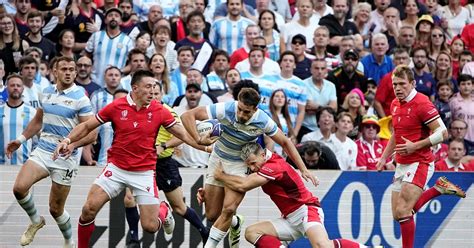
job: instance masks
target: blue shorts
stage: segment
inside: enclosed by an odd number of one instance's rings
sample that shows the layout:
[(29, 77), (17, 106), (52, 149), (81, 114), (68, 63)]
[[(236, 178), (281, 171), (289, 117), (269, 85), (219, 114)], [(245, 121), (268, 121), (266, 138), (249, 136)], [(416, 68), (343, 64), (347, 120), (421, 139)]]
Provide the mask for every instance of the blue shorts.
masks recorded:
[(162, 158), (157, 160), (156, 169), (156, 181), (158, 188), (166, 193), (170, 192), (181, 186), (182, 186), (182, 180), (181, 176), (179, 172), (179, 163), (170, 157)]

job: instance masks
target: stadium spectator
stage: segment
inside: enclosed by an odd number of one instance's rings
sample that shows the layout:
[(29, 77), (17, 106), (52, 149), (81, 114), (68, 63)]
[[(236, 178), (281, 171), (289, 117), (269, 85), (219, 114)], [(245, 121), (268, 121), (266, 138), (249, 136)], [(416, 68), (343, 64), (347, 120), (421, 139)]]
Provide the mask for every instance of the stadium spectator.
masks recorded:
[[(317, 141), (308, 141), (295, 145), (307, 169), (317, 169), (340, 170), (337, 159), (331, 149)], [(292, 166), (296, 168), (295, 164), (293, 162), (290, 158), (287, 158), (287, 162), (291, 164)]]
[(346, 95), (342, 104), (340, 107), (339, 111), (349, 113), (350, 117), (351, 115), (353, 129), (346, 135), (353, 140), (356, 140), (359, 134), (359, 126), (361, 123), (363, 116), (366, 114), (364, 93), (358, 88), (355, 88)]
[(380, 130), (380, 128), (377, 117), (372, 115), (365, 115), (363, 119), (359, 129), (361, 134), (360, 138), (356, 140), (357, 148), (358, 148), (357, 159), (356, 165), (357, 165), (359, 170), (377, 170), (376, 165), (382, 154), (385, 147), (378, 139), (377, 136)]
[(273, 22), (279, 27), (283, 27), (284, 23), (285, 25), (285, 21), (284, 19), (278, 12), (274, 11), (270, 8), (270, 0), (260, 0), (255, 2), (256, 4), (256, 13), (255, 17), (249, 18), (250, 19), (254, 21), (255, 23), (259, 23), (260, 17), (264, 11), (270, 12), (273, 13)]
[(68, 29), (72, 30), (75, 35), (75, 42), (74, 51), (80, 53), (86, 46), (87, 42), (92, 35), (96, 32), (103, 28), (104, 21), (104, 17), (102, 13), (94, 7), (94, 4), (92, 0), (84, 0), (80, 1), (78, 7), (75, 2), (71, 5), (70, 12), (67, 14), (64, 26)]
[(148, 65), (150, 71), (154, 74), (154, 78), (161, 84), (162, 93), (161, 94), (161, 101), (166, 104), (170, 106), (174, 103), (175, 100), (178, 95), (178, 90), (177, 85), (172, 82), (169, 76), (169, 72), (167, 62), (164, 56), (160, 53), (156, 53), (150, 58)]
[(415, 0), (408, 0), (405, 2), (404, 11), (405, 16), (404, 19), (402, 15), (400, 16), (403, 20), (402, 21), (402, 25), (411, 27), (414, 29), (418, 21), (419, 14), (420, 12), (419, 3)]
[(91, 97), (93, 92), (100, 89), (101, 87), (93, 81), (91, 76), (92, 70), (92, 62), (90, 58), (86, 56), (82, 56), (77, 62), (77, 75), (74, 82), (77, 85), (82, 87), (86, 90), (88, 98), (89, 97)]
[(474, 109), (473, 80), (471, 76), (466, 74), (462, 74), (458, 76), (459, 84), (459, 92), (454, 95), (449, 101), (449, 105), (451, 113), (453, 119), (464, 119), (468, 127), (470, 127), (464, 138), (472, 142), (474, 141)]
[[(330, 68), (329, 69), (333, 70), (342, 65), (343, 63), (344, 53), (348, 50), (358, 50), (356, 47), (356, 41), (354, 37), (352, 36), (344, 36), (341, 40), (339, 48), (339, 52), (335, 57), (338, 63), (334, 65), (332, 63)], [(364, 67), (360, 59), (356, 69), (360, 71), (360, 72), (364, 72)], [(359, 57), (362, 57), (362, 51), (357, 51), (359, 55)]]
[(310, 19), (313, 15), (313, 11), (314, 3), (312, 0), (300, 0), (296, 3), (299, 16), (295, 19), (287, 23), (282, 27), (281, 31), (281, 35), (282, 43), (286, 44), (286, 48), (284, 45), (280, 48), (282, 52), (286, 50), (290, 50), (293, 37), (299, 34), (303, 35), (307, 43), (307, 47), (312, 47), (314, 46), (312, 38), (314, 31), (318, 26), (317, 22), (316, 24), (312, 23)]
[(400, 19), (400, 15), (399, 11), (395, 8), (394, 7), (390, 7), (385, 10), (383, 14), (384, 18), (384, 24), (386, 28), (383, 33), (387, 38), (389, 48), (387, 52), (388, 55), (391, 55), (393, 50), (397, 45), (397, 43), (399, 36), (399, 32), (401, 25)]
[(206, 77), (206, 80), (209, 91), (210, 94), (217, 98), (222, 95), (226, 93), (228, 85), (226, 83), (226, 73), (230, 68), (229, 64), (230, 60), (229, 55), (223, 50), (218, 49), (213, 52), (210, 60), (211, 64), (212, 70)]
[(188, 14), (186, 18), (186, 25), (189, 34), (184, 38), (180, 40), (176, 43), (175, 50), (177, 50), (182, 46), (190, 46), (194, 48), (195, 54), (195, 59), (193, 63), (193, 67), (203, 72), (206, 76), (210, 71), (211, 59), (213, 53), (214, 47), (202, 34), (205, 33), (205, 18), (203, 14), (199, 11), (195, 10)]
[[(362, 59), (361, 62), (364, 67), (364, 73), (366, 77), (374, 79), (377, 83), (379, 85), (382, 77), (386, 74), (393, 70), (394, 66), (391, 58), (387, 54), (389, 47), (388, 41), (386, 36), (382, 33), (377, 33), (372, 36), (371, 42), (371, 53)], [(376, 0), (379, 1), (387, 1), (385, 0)]]
[(436, 84), (432, 74), (426, 70), (428, 63), (428, 52), (425, 48), (421, 47), (415, 47), (412, 51), (412, 58), (414, 66), (413, 69), (414, 74), (416, 83), (416, 90), (421, 93), (427, 96), (432, 100), (436, 99), (435, 98), (436, 92)]
[(136, 18), (133, 18), (133, 15), (137, 15), (137, 13), (134, 13), (134, 4), (132, 0), (120, 0), (118, 4), (118, 8), (122, 11), (122, 23), (120, 26), (121, 31), (126, 34), (129, 34), (135, 27), (137, 23)]
[(307, 57), (305, 53), (306, 47), (307, 47), (306, 40), (305, 36), (301, 34), (296, 34), (291, 40), (291, 50), (296, 56), (296, 66), (293, 74), (299, 78), (303, 80), (307, 79), (307, 78), (311, 77), (311, 66), (312, 60)]
[(278, 12), (285, 20), (285, 22), (291, 21), (292, 15), (289, 4), (290, 3), (286, 0), (273, 0), (275, 1), (270, 1), (270, 4), (269, 9), (273, 11)]
[[(7, 144), (21, 135), (36, 114), (36, 109), (24, 103), (22, 96), (24, 88), (22, 78), (17, 74), (13, 74), (7, 78), (5, 90), (8, 95), (8, 97), (5, 104), (0, 104), (0, 113), (2, 113), (0, 124), (1, 124), (0, 141), (3, 144)], [(21, 148), (12, 153), (10, 158), (7, 157), (4, 149), (0, 149), (0, 164), (11, 165), (21, 165), (25, 163), (34, 147), (37, 145), (37, 138), (35, 137), (21, 144)]]
[[(332, 69), (337, 67), (339, 63), (335, 56), (327, 51), (327, 47), (329, 43), (329, 35), (330, 37), (329, 29), (325, 26), (319, 26), (319, 27), (315, 29), (313, 37), (314, 46), (309, 51), (310, 55), (314, 55), (315, 59), (325, 59), (327, 63), (328, 69)], [(312, 56), (307, 56), (311, 57), (312, 60)]]
[[(91, 95), (90, 100), (91, 98), (92, 111), (96, 114), (107, 105), (111, 103), (114, 99), (115, 92), (121, 87), (120, 83), (121, 71), (116, 67), (111, 66), (105, 70), (105, 87), (97, 90)], [(107, 151), (112, 144), (113, 136), (113, 129), (110, 123), (106, 123), (98, 129), (98, 141), (99, 147), (97, 147), (96, 157), (97, 165), (102, 167), (107, 165)], [(92, 165), (92, 160), (86, 161), (86, 163), (89, 162), (88, 165)], [(83, 157), (85, 157), (84, 154), (88, 152), (84, 148), (83, 152)]]
[(105, 14), (105, 19), (106, 29), (101, 31), (95, 32), (88, 41), (84, 51), (87, 56), (93, 59), (93, 80), (103, 87), (104, 85), (104, 73), (106, 68), (110, 65), (114, 65), (121, 69), (126, 65), (126, 57), (129, 51), (133, 49), (133, 40), (128, 36), (120, 31), (120, 25), (122, 21), (121, 19), (122, 13), (120, 9), (114, 7), (107, 10)]
[(14, 18), (15, 16), (15, 21), (21, 38), (24, 39), (24, 38), (26, 34), (29, 30), (27, 24), (27, 15), (31, 10), (31, 0), (17, 0), (15, 1), (14, 1), (16, 12)]
[(186, 83), (186, 74), (187, 72), (191, 67), (194, 61), (195, 57), (195, 53), (193, 48), (189, 46), (183, 46), (178, 49), (177, 53), (177, 57), (179, 66), (173, 71), (171, 73), (170, 77), (172, 84), (175, 84), (178, 90), (178, 96), (180, 95), (184, 95), (185, 91)]
[(453, 94), (453, 88), (452, 84), (448, 81), (441, 81), (436, 84), (437, 94), (436, 99), (434, 102), (434, 104), (440, 114), (440, 116), (446, 126), (447, 126), (451, 123), (452, 117), (450, 108), (449, 104), (449, 100)]
[(356, 162), (358, 149), (356, 143), (352, 139), (347, 136), (353, 129), (353, 120), (351, 115), (347, 112), (342, 112), (338, 114), (336, 124), (335, 122), (336, 131), (334, 134), (339, 141), (339, 146), (335, 147), (338, 151), (338, 155), (337, 157), (341, 170), (357, 170)]
[(335, 14), (330, 14), (323, 17), (319, 20), (319, 25), (328, 27), (330, 35), (330, 40), (328, 46), (328, 52), (333, 54), (337, 54), (338, 52), (340, 42), (343, 36), (350, 35), (356, 35), (360, 33), (357, 27), (353, 22), (346, 19), (346, 17), (349, 11), (349, 7), (348, 5), (349, 1), (345, 0), (332, 0), (332, 6)]
[(429, 49), (429, 55), (428, 57), (430, 61), (430, 68), (433, 68), (432, 64), (433, 65), (442, 51), (447, 53), (450, 54), (450, 50), (446, 39), (445, 33), (443, 29), (437, 26), (436, 26), (431, 29), (431, 41)]
[(462, 30), (466, 25), (471, 23), (469, 11), (464, 7), (461, 4), (459, 0), (448, 0), (448, 4), (442, 8), (442, 16), (441, 27), (446, 31), (448, 40), (452, 39), (456, 36), (460, 34)]
[(149, 48), (148, 48), (146, 53), (147, 57), (151, 57), (156, 53), (162, 54), (165, 58), (168, 68), (169, 73), (174, 70), (178, 67), (177, 55), (177, 51), (174, 50), (175, 44), (170, 38), (171, 31), (169, 26), (169, 22), (163, 19), (168, 25), (158, 25), (154, 31), (153, 36), (153, 42)]
[[(255, 20), (256, 18), (255, 7), (256, 9), (256, 2), (251, 0), (243, 0), (245, 1), (241, 1), (243, 6), (240, 15), (251, 20)], [(214, 0), (218, 3), (220, 3), (216, 8), (214, 12), (213, 13), (213, 17), (214, 21), (220, 19), (225, 18), (228, 14), (228, 5), (223, 1)]]
[(465, 139), (469, 127), (467, 123), (464, 119), (453, 119), (449, 126), (449, 134), (450, 140), (456, 139), (460, 139), (464, 140), (465, 147), (466, 151), (466, 154), (470, 156), (474, 156), (474, 142), (468, 141), (470, 140)]
[(78, 54), (74, 52), (75, 42), (75, 32), (69, 29), (64, 29), (59, 33), (58, 38), (58, 42), (56, 45), (56, 56), (64, 56), (73, 58), (76, 62), (79, 58)]
[[(265, 60), (265, 51), (260, 48), (252, 48), (249, 53), (249, 59), (250, 67), (248, 71), (241, 71), (241, 79), (250, 79), (255, 83), (259, 85), (259, 92), (261, 99), (259, 106), (259, 108), (269, 114), (269, 100), (273, 91), (279, 86), (276, 83), (276, 75), (263, 69), (263, 65)], [(263, 44), (265, 44), (262, 39)]]
[(225, 75), (225, 83), (227, 88), (227, 92), (226, 93), (222, 95), (217, 97), (217, 99), (219, 103), (223, 102), (234, 101), (235, 99), (233, 95), (234, 95), (234, 89), (236, 86), (241, 80), (240, 72), (238, 70), (234, 69), (228, 69)]
[(342, 65), (338, 67), (333, 71), (329, 72), (327, 79), (328, 80), (335, 84), (336, 89), (336, 93), (338, 101), (338, 106), (342, 105), (344, 100), (349, 92), (355, 88), (358, 88), (364, 92), (367, 90), (367, 79), (362, 71), (357, 70), (357, 66), (359, 63), (359, 53), (355, 50), (349, 49), (344, 52), (343, 61)]
[[(310, 17), (310, 24), (315, 28), (319, 26), (319, 22), (321, 18), (330, 14), (334, 13), (332, 6), (328, 5), (327, 0), (322, 0), (320, 1), (312, 1), (313, 8), (312, 13)], [(300, 14), (297, 10), (293, 17), (291, 21), (296, 21), (300, 18)], [(298, 8), (297, 5), (296, 8)], [(296, 0), (295, 3), (297, 2)]]
[(362, 37), (363, 41), (364, 47), (369, 47), (366, 44), (366, 41), (368, 45), (368, 42), (373, 31), (369, 25), (370, 19), (370, 13), (372, 9), (370, 4), (366, 2), (359, 2), (353, 6), (352, 13), (352, 21), (353, 21)]
[(446, 159), (441, 160), (436, 163), (436, 171), (450, 171), (459, 172), (474, 171), (470, 164), (465, 164), (461, 161), (466, 151), (463, 140), (455, 139), (449, 142), (448, 151), (448, 155)]
[(402, 47), (406, 49), (411, 54), (413, 48), (415, 43), (415, 31), (414, 27), (405, 25), (400, 28), (400, 29), (398, 38), (397, 43), (399, 47)]
[[(149, 9), (148, 16), (147, 20), (137, 23), (135, 27), (130, 31), (129, 35), (132, 40), (135, 40), (137, 36), (141, 31), (145, 31), (152, 35), (154, 30), (155, 26), (159, 19), (163, 17), (163, 11), (161, 6), (159, 5), (152, 5)], [(123, 24), (122, 23), (122, 18), (121, 21), (119, 25)]]
[(209, 40), (218, 48), (224, 50), (229, 54), (236, 50), (242, 46), (245, 40), (245, 36), (242, 31), (249, 25), (255, 24), (253, 21), (245, 17), (242, 17), (240, 14), (243, 8), (243, 2), (240, 0), (228, 0), (226, 4), (229, 10), (225, 18), (216, 19), (213, 23), (210, 30), (209, 36)]
[(387, 0), (374, 0), (374, 3), (376, 8), (370, 13), (370, 17), (369, 26), (372, 31), (373, 34), (377, 34), (382, 32), (386, 29), (383, 15), (385, 11), (389, 6), (391, 1)]
[[(268, 48), (266, 44), (265, 38), (262, 36), (257, 36), (259, 37), (255, 37), (252, 41), (252, 49), (260, 49), (264, 51), (264, 58), (262, 67), (264, 72), (267, 74), (279, 74), (281, 69), (280, 68), (279, 64), (268, 57)], [(236, 64), (235, 68), (241, 72), (249, 71), (250, 67), (250, 58), (246, 58)]]
[(4, 83), (3, 78), (5, 74), (5, 65), (3, 61), (3, 60), (0, 59), (0, 105), (4, 104), (7, 100), (8, 96), (8, 91), (6, 90), (6, 86)]
[(28, 42), (20, 38), (19, 32), (13, 17), (5, 14), (0, 14), (0, 22), (1, 26), (0, 31), (0, 59), (4, 61), (5, 67), (5, 74), (3, 80), (5, 81), (7, 75), (19, 71), (19, 67), (18, 65), (19, 61), (22, 57), (25, 50), (29, 47)]
[(267, 9), (262, 11), (259, 15), (258, 24), (262, 31), (262, 35), (265, 39), (267, 45), (267, 49), (269, 53), (269, 58), (274, 61), (278, 61), (280, 57), (280, 45), (281, 47), (280, 31), (278, 27), (282, 27), (284, 25), (277, 24), (275, 20), (275, 12)]
[(131, 84), (131, 80), (133, 76), (134, 73), (140, 70), (146, 70), (148, 69), (147, 60), (145, 53), (140, 50), (135, 48), (135, 49), (130, 50), (128, 54), (127, 55), (127, 64), (130, 68), (130, 73), (126, 76), (121, 78), (120, 83), (121, 83), (121, 87), (125, 89), (130, 92), (132, 87)]
[[(31, 221), (26, 231), (20, 238), (20, 244), (24, 246), (30, 244), (33, 240), (37, 231), (45, 225), (45, 218), (39, 214), (34, 202), (31, 187), (39, 181), (49, 176), (52, 180), (49, 207), (49, 212), (55, 220), (64, 239), (64, 247), (75, 247), (72, 231), (71, 220), (69, 214), (64, 208), (73, 180), (77, 176), (78, 164), (78, 152), (74, 148), (70, 150), (69, 156), (58, 159), (53, 158), (54, 146), (50, 146), (65, 138), (67, 132), (80, 123), (92, 119), (92, 113), (89, 99), (85, 96), (85, 92), (73, 83), (76, 67), (75, 63), (70, 57), (59, 57), (53, 70), (57, 85), (45, 89), (44, 93), (49, 96), (41, 99), (41, 108), (38, 109), (34, 118), (28, 125), (21, 135), (7, 145), (6, 154), (8, 158), (26, 141), (41, 131), (39, 143), (29, 158), (22, 167), (16, 178), (13, 192), (20, 206), (25, 210)], [(81, 140), (76, 140), (77, 147), (90, 143), (95, 139), (96, 133), (93, 129)], [(56, 128), (55, 123), (63, 123), (63, 128)], [(58, 95), (58, 91), (63, 92)]]
[(202, 92), (199, 96), (199, 98), (192, 97), (192, 100), (202, 104), (198, 106), (207, 106), (217, 102), (217, 99), (208, 93), (207, 92), (207, 86), (204, 81), (204, 77), (201, 71), (194, 68), (190, 68), (186, 73), (186, 81), (185, 94), (178, 96), (173, 104), (173, 107), (191, 106), (191, 104), (187, 102), (188, 97), (187, 96), (188, 89), (187, 89), (190, 84), (195, 85), (193, 86), (199, 85)]
[[(175, 147), (175, 151), (173, 155), (173, 159), (179, 164), (179, 167), (196, 168), (207, 168), (208, 163), (209, 159), (209, 153), (202, 151), (196, 149), (186, 144), (182, 144)], [(184, 112), (195, 108), (199, 106), (206, 106), (210, 104), (202, 98), (204, 95), (199, 84), (193, 83), (189, 83), (186, 87), (186, 91), (184, 96), (181, 96), (181, 104), (175, 105), (177, 106), (173, 108), (180, 117)]]
[(416, 32), (415, 41), (415, 47), (423, 47), (427, 49), (429, 49), (429, 48), (431, 44), (431, 30), (435, 25), (433, 19), (430, 15), (422, 15), (419, 19), (417, 24), (415, 27)]
[(288, 108), (293, 131), (295, 138), (302, 126), (305, 114), (306, 103), (307, 99), (306, 84), (302, 80), (297, 77), (293, 75), (296, 62), (296, 57), (294, 53), (290, 51), (286, 51), (282, 53), (279, 61), (281, 69), (281, 73), (277, 77), (277, 86), (285, 91), (288, 101)]
[(463, 27), (461, 34), (461, 37), (462, 39), (465, 43), (465, 48), (470, 51), (472, 52), (470, 53), (474, 52), (474, 22)]
[[(384, 75), (380, 82), (376, 92), (374, 106), (377, 113), (380, 117), (384, 117), (390, 115), (390, 109), (392, 101), (395, 99), (395, 94), (393, 88), (392, 79), (393, 71), (391, 71)], [(396, 48), (393, 53), (395, 66), (404, 65), (408, 66), (410, 58), (408, 53), (405, 49), (401, 48)]]
[(241, 47), (234, 51), (227, 54), (230, 54), (230, 68), (235, 68), (238, 62), (242, 61), (248, 58), (248, 54), (252, 46), (253, 39), (259, 36), (261, 31), (259, 26), (254, 24), (249, 24), (245, 29), (245, 43), (241, 45)]
[(458, 76), (460, 71), (460, 69), (459, 62), (461, 53), (465, 50), (465, 46), (463, 41), (460, 36), (456, 36), (451, 42), (449, 48), (450, 46), (450, 49), (452, 60), (453, 76), (456, 80)]
[(317, 122), (320, 122), (316, 117), (317, 110), (321, 107), (325, 107), (327, 106), (331, 108), (335, 111), (337, 110), (337, 100), (336, 89), (333, 83), (325, 79), (327, 72), (326, 62), (323, 60), (314, 60), (311, 65), (312, 78), (311, 76), (305, 80), (307, 95), (308, 97), (306, 105), (306, 111), (305, 116), (302, 127), (298, 136), (298, 141), (306, 134), (310, 132), (318, 130)]
[[(42, 54), (42, 53), (41, 49), (33, 46), (34, 47), (30, 47), (24, 51), (24, 56), (29, 56), (33, 57), (40, 65)], [(51, 85), (50, 81), (44, 77), (42, 77), (40, 71), (39, 73), (39, 69), (35, 76), (34, 81), (34, 83), (40, 85), (41, 89), (43, 89)]]
[[(294, 131), (292, 122), (290, 116), (288, 102), (289, 104), (289, 100), (287, 95), (283, 89), (275, 89), (269, 99), (269, 111), (270, 115), (277, 125), (279, 129), (283, 132), (285, 136), (289, 138), (292, 142), (296, 144), (296, 136)], [(276, 153), (285, 158), (286, 158), (286, 154), (283, 150), (281, 146), (277, 144), (268, 137), (265, 137), (265, 147), (269, 150)]]
[(133, 49), (137, 49), (146, 54), (146, 52), (151, 45), (151, 36), (148, 32), (144, 31), (141, 31), (137, 36), (135, 40), (135, 48)]
[(34, 83), (35, 77), (38, 71), (38, 66), (39, 64), (37, 60), (30, 56), (27, 56), (20, 59), (19, 64), (20, 70), (20, 74), (23, 80), (24, 88), (22, 98), (26, 104), (35, 108), (39, 108), (43, 90), (39, 84)]
[(316, 112), (316, 118), (318, 122), (318, 129), (306, 134), (302, 137), (301, 142), (310, 141), (317, 141), (329, 147), (338, 158), (339, 154), (341, 145), (340, 142), (332, 131), (335, 127), (336, 113), (334, 109), (328, 106), (318, 108)]
[(436, 60), (435, 65), (432, 71), (433, 79), (434, 77), (435, 83), (436, 83), (442, 80), (446, 80), (450, 82), (453, 86), (454, 92), (458, 92), (458, 85), (456, 79), (454, 79), (452, 71), (452, 60), (450, 54), (446, 52), (441, 51)]

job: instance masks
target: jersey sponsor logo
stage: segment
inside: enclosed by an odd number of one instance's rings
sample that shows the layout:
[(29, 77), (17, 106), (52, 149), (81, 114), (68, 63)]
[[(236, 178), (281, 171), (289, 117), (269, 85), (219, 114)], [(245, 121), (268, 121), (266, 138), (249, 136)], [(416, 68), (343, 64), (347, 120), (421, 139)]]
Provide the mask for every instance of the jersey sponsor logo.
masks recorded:
[(69, 106), (72, 105), (73, 101), (71, 100), (64, 100), (64, 102), (63, 100), (64, 104)]
[(135, 127), (136, 129), (139, 123), (137, 122), (133, 122), (134, 129)]
[(128, 111), (129, 110), (123, 110), (121, 113), (121, 118), (119, 119), (123, 120), (127, 120), (128, 118), (127, 119)]
[(428, 111), (428, 115), (429, 113), (430, 115), (436, 113), (437, 111), (434, 107), (432, 110)]
[(152, 112), (149, 112), (147, 115), (148, 117), (147, 121), (150, 122), (152, 121)]
[(108, 178), (110, 178), (112, 175), (112, 171), (108, 170), (104, 172), (104, 176)]

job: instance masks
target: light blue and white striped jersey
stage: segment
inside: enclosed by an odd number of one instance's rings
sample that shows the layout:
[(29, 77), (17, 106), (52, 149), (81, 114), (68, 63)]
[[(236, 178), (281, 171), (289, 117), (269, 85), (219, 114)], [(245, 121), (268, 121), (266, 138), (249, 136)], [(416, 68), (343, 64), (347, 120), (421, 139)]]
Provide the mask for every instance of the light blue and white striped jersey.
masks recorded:
[(177, 0), (160, 0), (159, 2), (155, 1), (155, 4), (159, 4), (162, 7), (163, 11), (163, 17), (168, 18), (174, 16), (178, 16), (179, 14), (179, 5)]
[(272, 34), (273, 40), (274, 41), (272, 44), (268, 44), (267, 47), (268, 52), (269, 54), (269, 58), (274, 61), (278, 61), (280, 57), (280, 34), (278, 31), (274, 30), (273, 30)]
[(186, 81), (186, 75), (180, 72), (179, 68), (177, 68), (170, 73), (171, 84), (174, 84), (176, 87), (178, 91), (177, 92), (177, 96), (180, 96), (184, 94), (185, 93)]
[(299, 112), (298, 109), (298, 105), (306, 105), (307, 96), (305, 83), (300, 79), (294, 75), (289, 79), (284, 79), (281, 75), (277, 75), (277, 87), (283, 89), (287, 96), (288, 106), (290, 117), (294, 128), (296, 124), (296, 119)]
[(28, 105), (33, 107), (36, 108), (40, 107), (40, 101), (42, 98), (42, 90), (40, 85), (33, 83), (31, 88), (25, 85), (24, 90), (22, 96), (23, 101)]
[(249, 79), (251, 80), (255, 83), (259, 85), (259, 91), (261, 98), (261, 103), (259, 104), (259, 108), (263, 110), (267, 113), (269, 114), (270, 113), (269, 108), (269, 102), (271, 95), (275, 89), (281, 88), (277, 85), (276, 81), (278, 79), (277, 75), (269, 75), (265, 74), (265, 73), (260, 76), (253, 75), (250, 71), (244, 71), (246, 72), (241, 72), (241, 79)]
[[(107, 151), (111, 146), (114, 136), (114, 132), (112, 127), (111, 122), (107, 122), (99, 127), (98, 133), (100, 141), (100, 147), (97, 162), (99, 166), (105, 166), (107, 163)], [(114, 100), (113, 94), (110, 93), (105, 87), (96, 91), (92, 94), (91, 99), (92, 110), (95, 115), (103, 108)]]
[(37, 138), (35, 137), (26, 141), (12, 154), (12, 158), (8, 159), (5, 155), (5, 149), (4, 149), (9, 142), (14, 140), (21, 135), (26, 128), (29, 122), (32, 120), (36, 113), (36, 109), (24, 103), (17, 107), (11, 107), (6, 103), (0, 106), (0, 165), (5, 164), (20, 165), (25, 163), (37, 142)]
[(216, 47), (225, 51), (229, 54), (231, 54), (239, 48), (243, 46), (245, 42), (245, 31), (246, 27), (252, 24), (256, 24), (251, 20), (244, 17), (240, 17), (239, 21), (232, 21), (226, 16), (225, 18), (221, 18), (214, 21), (211, 27), (209, 35), (209, 39)]
[(131, 81), (132, 77), (130, 74), (126, 76), (121, 78), (120, 83), (122, 88), (128, 91), (129, 92), (131, 92), (132, 88), (131, 87)]
[[(281, 127), (282, 132), (288, 137), (288, 133), (289, 131), (288, 126), (286, 120), (281, 112), (278, 116)], [(287, 157), (286, 156), (284, 153), (283, 149), (279, 144), (275, 142), (274, 145), (274, 152), (275, 152), (281, 156), (283, 157)]]
[(109, 37), (106, 31), (104, 30), (93, 33), (86, 45), (85, 50), (93, 55), (93, 62), (94, 60), (92, 78), (100, 87), (105, 87), (104, 78), (104, 73), (106, 68), (113, 65), (121, 69), (126, 65), (127, 56), (130, 50), (134, 48), (134, 43), (132, 39), (124, 33), (121, 33), (117, 36), (113, 38)]
[(226, 86), (224, 81), (213, 71), (209, 73), (206, 78), (207, 78), (207, 83), (209, 90), (209, 91), (226, 90)]
[(222, 134), (215, 144), (214, 149), (217, 155), (223, 159), (234, 161), (242, 161), (240, 157), (241, 150), (244, 145), (250, 142), (255, 142), (260, 134), (264, 134), (271, 136), (275, 135), (278, 129), (276, 123), (266, 113), (259, 109), (254, 114), (247, 123), (241, 123), (237, 122), (237, 101), (228, 102), (213, 104), (207, 107), (207, 112), (210, 119), (218, 119), (223, 128)]
[[(312, 77), (310, 77), (306, 79), (305, 78), (304, 82), (306, 86), (307, 96), (307, 101), (312, 101), (316, 103), (321, 106), (326, 106), (332, 101), (337, 101), (336, 89), (334, 84), (328, 80), (324, 79), (323, 80), (322, 88), (320, 90), (313, 82)], [(310, 114), (306, 113), (304, 118), (303, 125), (304, 126), (314, 131), (318, 129), (317, 122), (316, 117), (315, 119), (315, 114)]]
[[(72, 129), (79, 124), (79, 116), (89, 116), (93, 115), (90, 101), (86, 94), (85, 89), (74, 84), (69, 88), (63, 91), (57, 90), (56, 85), (50, 86), (44, 90), (40, 108), (43, 109), (43, 126), (38, 146), (37, 148), (41, 149), (47, 152), (53, 153), (59, 141), (68, 136)], [(76, 149), (73, 154), (74, 155), (78, 154)]]
[(139, 18), (140, 21), (147, 21), (150, 7), (154, 5), (159, 4), (159, 0), (158, 2), (155, 0), (133, 0), (133, 7), (134, 13), (136, 13)]

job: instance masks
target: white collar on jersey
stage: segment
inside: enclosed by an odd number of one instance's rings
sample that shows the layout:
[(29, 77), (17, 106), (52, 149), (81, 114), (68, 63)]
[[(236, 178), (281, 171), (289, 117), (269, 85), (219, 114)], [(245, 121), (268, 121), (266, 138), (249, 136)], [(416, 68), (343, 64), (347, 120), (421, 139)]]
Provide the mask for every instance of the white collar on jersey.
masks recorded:
[(447, 157), (445, 160), (448, 168), (451, 169), (457, 167), (459, 168), (457, 169), (464, 170), (465, 170), (465, 169), (462, 163), (459, 163), (459, 166), (457, 166), (451, 162)]
[(416, 89), (412, 89), (412, 90), (406, 98), (402, 100), (405, 101), (407, 103), (414, 99), (414, 97), (415, 97), (417, 93)]
[[(132, 98), (131, 95), (131, 91), (128, 95), (127, 93), (126, 99), (129, 105), (132, 106), (136, 106), (136, 104)], [(147, 108), (151, 105), (149, 104), (145, 106), (147, 107), (145, 108)]]
[[(60, 90), (58, 89), (56, 84), (54, 85), (55, 91), (55, 92), (60, 93), (62, 93), (67, 94), (71, 92), (78, 87), (77, 85), (73, 83), (74, 84), (70, 85), (72, 86), (64, 90)], [(85, 90), (84, 91), (85, 93)]]
[(271, 158), (273, 153), (269, 150), (267, 149), (265, 149), (265, 162), (269, 160)]

